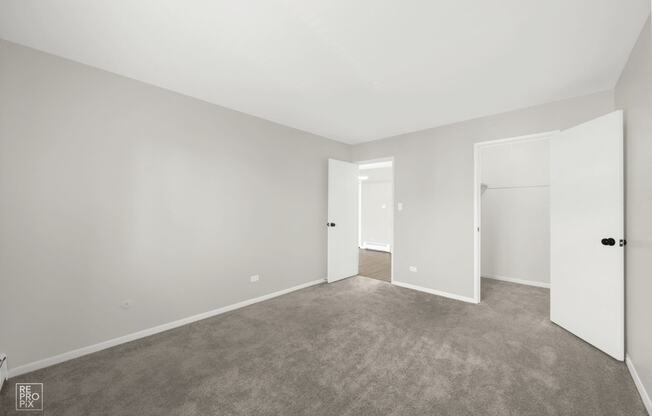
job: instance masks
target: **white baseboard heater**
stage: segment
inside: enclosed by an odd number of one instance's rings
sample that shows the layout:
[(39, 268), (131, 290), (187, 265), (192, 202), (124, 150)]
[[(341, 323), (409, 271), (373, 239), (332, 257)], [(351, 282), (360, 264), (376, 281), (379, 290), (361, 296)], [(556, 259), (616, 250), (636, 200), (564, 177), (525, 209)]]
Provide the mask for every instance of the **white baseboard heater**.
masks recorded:
[(381, 243), (375, 242), (363, 241), (360, 248), (372, 250), (379, 251), (391, 252), (391, 245), (387, 243)]

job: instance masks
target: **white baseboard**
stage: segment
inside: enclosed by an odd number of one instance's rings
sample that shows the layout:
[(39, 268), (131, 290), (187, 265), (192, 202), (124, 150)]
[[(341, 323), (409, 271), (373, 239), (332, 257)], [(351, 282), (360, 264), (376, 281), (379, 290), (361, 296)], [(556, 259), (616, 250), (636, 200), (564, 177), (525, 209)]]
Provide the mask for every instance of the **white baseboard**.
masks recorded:
[(442, 291), (436, 290), (415, 285), (394, 280), (393, 279), (392, 284), (402, 287), (427, 293), (448, 298), (452, 299), (466, 302), (471, 303), (478, 303), (472, 298), (463, 296)]
[(360, 248), (378, 251), (391, 252), (391, 245), (389, 244), (382, 243), (378, 243), (363, 241)]
[(324, 283), (327, 279), (319, 279), (265, 295), (243, 301), (199, 314), (184, 318), (126, 335), (95, 344), (70, 351), (40, 360), (17, 367), (9, 370), (9, 377), (14, 377), (50, 366), (112, 347), (185, 325), (194, 322), (225, 313), (237, 309), (273, 298), (295, 291), (319, 284)]
[(652, 401), (641, 380), (634, 366), (634, 364), (629, 355), (626, 355), (625, 361), (628, 369), (633, 379), (641, 398), (644, 405), (647, 410), (648, 414), (652, 415)]
[(550, 288), (550, 283), (540, 282), (533, 281), (502, 276), (494, 275), (483, 274), (482, 277), (497, 280), (526, 285), (539, 287), (546, 288)]

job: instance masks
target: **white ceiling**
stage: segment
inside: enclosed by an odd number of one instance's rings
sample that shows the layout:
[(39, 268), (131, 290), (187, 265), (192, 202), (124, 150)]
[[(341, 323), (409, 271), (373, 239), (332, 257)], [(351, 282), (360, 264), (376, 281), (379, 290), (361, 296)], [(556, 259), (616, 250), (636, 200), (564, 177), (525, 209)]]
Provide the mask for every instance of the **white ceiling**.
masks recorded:
[(0, 37), (12, 41), (263, 118), (348, 143), (356, 143), (613, 88), (651, 7), (647, 0), (207, 0), (1, 0), (0, 5)]

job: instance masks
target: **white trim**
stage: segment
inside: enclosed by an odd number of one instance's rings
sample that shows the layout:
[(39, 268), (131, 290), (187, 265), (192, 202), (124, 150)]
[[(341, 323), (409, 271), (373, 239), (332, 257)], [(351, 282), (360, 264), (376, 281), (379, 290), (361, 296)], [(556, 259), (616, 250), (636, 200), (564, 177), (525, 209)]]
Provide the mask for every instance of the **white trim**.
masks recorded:
[(480, 151), (480, 144), (474, 144), (474, 182), (473, 193), (474, 215), (474, 226), (473, 230), (474, 236), (474, 294), (473, 298), (475, 303), (481, 303), (481, 297), (481, 219), (481, 187), (482, 183), (481, 178)]
[(362, 181), (359, 181), (358, 184), (358, 246), (362, 248)]
[(643, 384), (636, 370), (629, 354), (626, 354), (625, 360), (627, 367), (639, 393), (643, 403), (648, 413), (648, 414), (652, 415), (652, 401)]
[(419, 291), (460, 301), (471, 303), (478, 303), (472, 298), (463, 296), (446, 292), (441, 291), (423, 287), (407, 283), (394, 280), (392, 283), (394, 285), (405, 288)]
[(519, 141), (528, 141), (541, 139), (559, 133), (559, 129), (546, 132), (526, 135), (509, 138), (478, 142), (474, 143), (473, 147), (474, 155), (474, 181), (473, 185), (474, 225), (473, 231), (474, 235), (474, 294), (473, 298), (475, 303), (480, 303), (481, 299), (481, 176), (480, 149), (483, 147)]
[(383, 168), (391, 168), (392, 166), (393, 161), (391, 160), (386, 160), (382, 161), (370, 162), (365, 162), (359, 163), (359, 169), (362, 170), (374, 169)]
[(6, 354), (0, 353), (0, 391), (1, 391), (5, 380), (8, 378), (8, 371), (7, 369), (8, 367)]
[(267, 300), (295, 291), (326, 282), (326, 279), (318, 279), (292, 287), (258, 297), (246, 300), (206, 312), (191, 316), (119, 337), (70, 351), (30, 363), (9, 370), (9, 378), (14, 377), (50, 366), (76, 358), (122, 344), (172, 329), (201, 320), (215, 316), (247, 306)]
[(508, 277), (495, 275), (482, 274), (482, 278), (486, 278), (496, 280), (503, 281), (520, 284), (538, 287), (546, 288), (550, 289), (550, 283), (543, 282), (539, 282), (528, 280)]
[(364, 241), (360, 246), (360, 248), (365, 249), (367, 249), (375, 251), (381, 251), (390, 253), (391, 251), (391, 247), (389, 243), (380, 243)]
[(390, 284), (394, 282), (394, 275), (395, 241), (394, 237), (395, 233), (396, 201), (396, 180), (395, 182), (396, 174), (395, 176), (396, 167), (393, 155), (391, 158), (392, 165), (391, 174), (391, 180), (392, 184), (391, 189), (392, 196), (391, 197), (391, 215), (390, 242), (389, 244), (391, 256), (390, 257)]
[(478, 147), (482, 147), (496, 145), (500, 145), (515, 142), (531, 141), (544, 139), (546, 137), (560, 132), (560, 130), (553, 130), (545, 132), (512, 137), (508, 138), (491, 140), (478, 142), (474, 143), (474, 146)]

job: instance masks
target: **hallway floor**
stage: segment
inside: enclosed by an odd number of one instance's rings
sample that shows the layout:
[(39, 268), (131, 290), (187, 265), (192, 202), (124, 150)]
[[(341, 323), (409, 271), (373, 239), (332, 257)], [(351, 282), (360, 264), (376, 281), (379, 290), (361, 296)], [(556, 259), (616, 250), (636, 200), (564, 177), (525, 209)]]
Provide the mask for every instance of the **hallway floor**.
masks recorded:
[(359, 275), (387, 282), (391, 282), (391, 254), (386, 252), (366, 249), (359, 249)]

